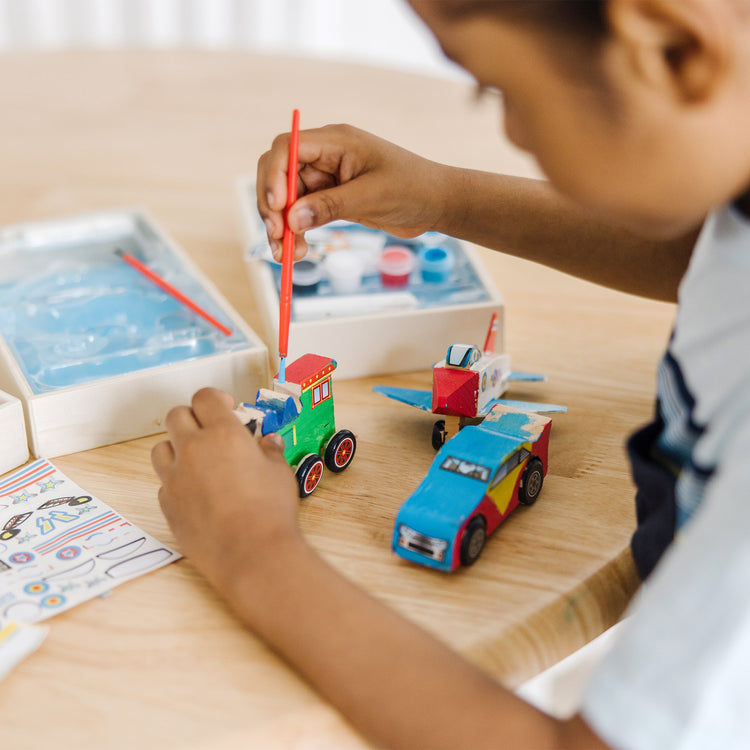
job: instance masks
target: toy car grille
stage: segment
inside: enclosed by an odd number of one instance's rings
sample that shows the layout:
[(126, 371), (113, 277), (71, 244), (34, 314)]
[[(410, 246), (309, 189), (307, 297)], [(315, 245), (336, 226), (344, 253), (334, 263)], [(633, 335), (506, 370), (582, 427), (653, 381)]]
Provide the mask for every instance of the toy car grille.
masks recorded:
[(449, 543), (445, 540), (427, 536), (419, 533), (403, 524), (399, 526), (398, 546), (431, 558), (439, 562), (443, 562)]

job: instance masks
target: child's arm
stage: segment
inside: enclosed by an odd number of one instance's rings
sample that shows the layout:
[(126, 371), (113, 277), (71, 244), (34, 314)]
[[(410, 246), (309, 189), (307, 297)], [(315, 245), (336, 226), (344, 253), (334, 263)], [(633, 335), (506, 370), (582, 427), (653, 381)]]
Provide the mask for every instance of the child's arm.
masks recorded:
[[(339, 218), (355, 221), (407, 238), (431, 229), (525, 258), (616, 289), (659, 299), (674, 300), (696, 238), (699, 226), (678, 238), (663, 241), (642, 239), (619, 227), (608, 226), (561, 196), (546, 182), (445, 166), (422, 158), (395, 145), (351, 126), (337, 125), (302, 132), (300, 139), (299, 199), (290, 211), (290, 227), (297, 233)], [(288, 136), (277, 136), (270, 151), (259, 159), (257, 183), (259, 213), (265, 219), (271, 244), (279, 243), (283, 232), (282, 211), (285, 204)], [(304, 253), (304, 240), (298, 236), (298, 258)]]
[(560, 723), (521, 701), (424, 631), (396, 614), (337, 573), (306, 543), (297, 525), (298, 496), (294, 478), (273, 435), (257, 442), (235, 417), (228, 395), (210, 388), (196, 393), (192, 406), (170, 410), (166, 423), (170, 440), (156, 444), (151, 458), (162, 483), (158, 498), (185, 555), (202, 571), (248, 626), (261, 636), (366, 735), (390, 748), (472, 748), (493, 747), (574, 748), (578, 750), (605, 747), (580, 718)]

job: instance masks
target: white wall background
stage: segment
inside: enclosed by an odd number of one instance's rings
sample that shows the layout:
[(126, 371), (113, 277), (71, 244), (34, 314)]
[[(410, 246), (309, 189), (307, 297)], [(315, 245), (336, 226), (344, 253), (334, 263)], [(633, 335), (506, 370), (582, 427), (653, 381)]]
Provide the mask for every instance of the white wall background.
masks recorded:
[(457, 68), (443, 58), (430, 34), (403, 0), (0, 0), (0, 50), (29, 49), (51, 50), (74, 47), (169, 47), (228, 48), (297, 54), (361, 62), (451, 77), (461, 76)]

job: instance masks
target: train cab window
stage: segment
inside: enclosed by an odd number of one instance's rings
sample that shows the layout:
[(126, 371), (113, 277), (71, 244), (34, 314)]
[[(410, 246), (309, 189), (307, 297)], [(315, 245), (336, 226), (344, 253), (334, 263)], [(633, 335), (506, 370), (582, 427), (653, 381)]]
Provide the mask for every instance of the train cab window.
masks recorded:
[(312, 406), (313, 408), (331, 397), (330, 388), (330, 378), (329, 378), (315, 386), (312, 390)]

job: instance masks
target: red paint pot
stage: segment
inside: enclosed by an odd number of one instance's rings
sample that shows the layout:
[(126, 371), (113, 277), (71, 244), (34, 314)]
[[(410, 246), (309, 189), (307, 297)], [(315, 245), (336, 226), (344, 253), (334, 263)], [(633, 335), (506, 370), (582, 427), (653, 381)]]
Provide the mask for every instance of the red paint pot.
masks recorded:
[(402, 287), (407, 285), (409, 281), (409, 277), (413, 270), (416, 262), (413, 252), (408, 247), (398, 246), (387, 246), (382, 252), (378, 262), (378, 268), (380, 272), (382, 285), (386, 287)]

